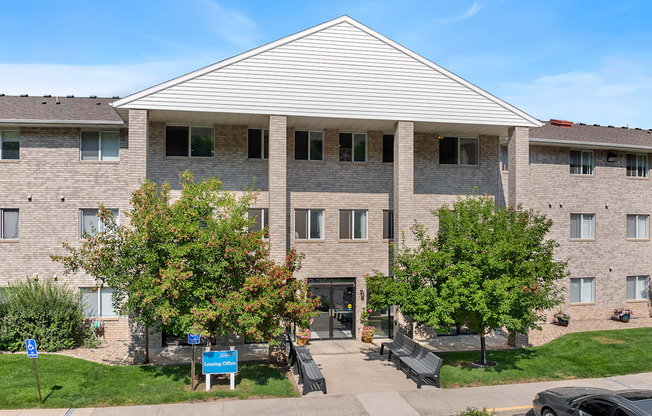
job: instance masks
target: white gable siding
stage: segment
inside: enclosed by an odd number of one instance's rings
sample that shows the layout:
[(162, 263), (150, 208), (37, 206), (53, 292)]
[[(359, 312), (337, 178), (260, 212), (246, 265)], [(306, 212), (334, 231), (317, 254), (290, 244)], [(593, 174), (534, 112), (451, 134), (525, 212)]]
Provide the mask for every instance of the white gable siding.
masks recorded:
[(347, 22), (342, 22), (314, 33), (137, 99), (125, 106), (132, 108), (259, 114), (274, 114), (329, 117), (505, 125), (531, 125), (523, 117)]

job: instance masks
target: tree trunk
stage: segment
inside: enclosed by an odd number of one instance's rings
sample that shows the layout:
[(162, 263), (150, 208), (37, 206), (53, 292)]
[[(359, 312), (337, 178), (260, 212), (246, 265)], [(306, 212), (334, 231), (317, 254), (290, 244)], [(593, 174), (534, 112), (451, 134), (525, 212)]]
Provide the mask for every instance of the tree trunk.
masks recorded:
[(481, 349), (481, 362), (482, 366), (487, 364), (486, 355), (486, 351), (485, 334), (484, 327), (483, 329), (480, 333)]

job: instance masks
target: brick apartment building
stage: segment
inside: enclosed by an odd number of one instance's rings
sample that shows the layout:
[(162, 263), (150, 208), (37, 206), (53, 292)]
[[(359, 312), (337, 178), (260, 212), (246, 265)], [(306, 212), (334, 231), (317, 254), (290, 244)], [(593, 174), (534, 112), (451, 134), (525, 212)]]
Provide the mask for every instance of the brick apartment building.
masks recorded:
[[(188, 169), (198, 177), (219, 176), (228, 190), (240, 190), (253, 183), (262, 191), (250, 214), (268, 229), (272, 258), (281, 260), (290, 247), (306, 254), (299, 276), (309, 280), (312, 292), (324, 300), (320, 317), (314, 323), (315, 338), (359, 338), (356, 313), (366, 301), (364, 276), (374, 271), (389, 272), (391, 241), (403, 231), (407, 232), (415, 219), (435, 233), (438, 224), (430, 211), (474, 190), (494, 195), (500, 204), (522, 204), (545, 214), (554, 221), (551, 237), (560, 242), (559, 258), (569, 259), (570, 278), (561, 283), (566, 289), (566, 306), (576, 320), (608, 319), (613, 308), (627, 305), (639, 316), (650, 316), (649, 276), (652, 272), (649, 216), (652, 205), (649, 170), (652, 135), (646, 130), (581, 125), (555, 121), (545, 124), (348, 17), (344, 16), (121, 99), (66, 97), (0, 97), (0, 285), (37, 273), (42, 276), (54, 275), (83, 291), (90, 317), (105, 320), (107, 338), (123, 339), (129, 336), (127, 317), (117, 316), (110, 302), (111, 288), (94, 289), (95, 281), (82, 274), (62, 278), (60, 265), (50, 261), (49, 254), (62, 253), (61, 241), (79, 244), (83, 231), (97, 224), (96, 207), (100, 202), (117, 211), (119, 220), (125, 222), (131, 193), (143, 178), (170, 182), (178, 192), (178, 172)], [(376, 312), (377, 336), (391, 335), (393, 318), (391, 311)]]

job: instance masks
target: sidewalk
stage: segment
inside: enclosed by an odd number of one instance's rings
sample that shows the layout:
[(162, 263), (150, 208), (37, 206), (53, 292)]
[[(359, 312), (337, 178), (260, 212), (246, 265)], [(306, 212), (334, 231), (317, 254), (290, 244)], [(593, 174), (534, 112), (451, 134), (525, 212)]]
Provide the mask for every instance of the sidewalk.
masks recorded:
[(630, 388), (652, 389), (652, 373), (637, 374), (594, 379), (573, 380), (450, 389), (411, 390), (407, 391), (314, 396), (310, 395), (300, 398), (202, 402), (163, 405), (68, 409), (0, 410), (0, 416), (165, 416), (180, 415), (184, 416), (279, 415), (295, 416), (304, 415), (386, 415), (390, 416), (435, 415), (441, 416), (457, 414), (468, 406), (480, 408), (484, 407), (496, 409), (499, 415), (525, 415), (530, 408), (532, 399), (537, 392), (553, 387), (568, 386), (578, 386), (601, 387), (614, 390)]

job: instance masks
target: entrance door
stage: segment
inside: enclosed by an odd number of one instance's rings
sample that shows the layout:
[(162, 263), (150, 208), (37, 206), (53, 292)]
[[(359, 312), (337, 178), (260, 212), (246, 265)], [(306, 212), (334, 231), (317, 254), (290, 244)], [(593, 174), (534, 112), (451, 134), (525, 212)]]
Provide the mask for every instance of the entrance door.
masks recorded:
[(354, 337), (355, 301), (355, 278), (345, 278), (343, 279), (308, 279), (310, 291), (312, 295), (321, 299), (321, 306), (316, 310), (320, 313), (313, 321), (311, 328), (311, 340), (322, 339), (350, 339)]

